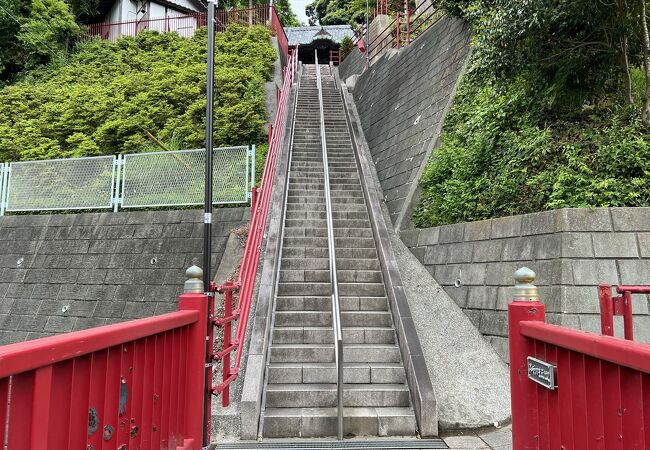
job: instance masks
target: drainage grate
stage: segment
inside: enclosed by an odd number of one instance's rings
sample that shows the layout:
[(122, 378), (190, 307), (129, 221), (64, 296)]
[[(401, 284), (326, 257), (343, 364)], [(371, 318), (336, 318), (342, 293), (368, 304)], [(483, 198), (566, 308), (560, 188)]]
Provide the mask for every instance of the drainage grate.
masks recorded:
[(346, 450), (351, 449), (368, 450), (407, 449), (448, 449), (447, 445), (440, 439), (414, 439), (409, 438), (400, 440), (393, 439), (357, 440), (331, 441), (290, 440), (278, 441), (224, 443), (215, 445), (216, 450), (262, 450), (267, 449), (284, 450), (316, 450), (320, 449), (327, 450)]

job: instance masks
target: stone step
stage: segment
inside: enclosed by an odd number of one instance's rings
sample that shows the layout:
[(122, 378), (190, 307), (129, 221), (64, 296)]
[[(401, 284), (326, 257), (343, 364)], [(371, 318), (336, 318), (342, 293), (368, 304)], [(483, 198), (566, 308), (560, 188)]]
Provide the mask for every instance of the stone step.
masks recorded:
[[(276, 311), (274, 327), (292, 327), (296, 326), (307, 327), (329, 327), (332, 325), (331, 310), (324, 310), (320, 311)], [(390, 312), (386, 311), (342, 311), (341, 314), (342, 327), (358, 327), (381, 328), (393, 326), (392, 316)]]
[[(307, 269), (301, 268), (295, 269), (291, 269), (281, 266), (279, 282), (303, 282), (307, 283), (316, 282), (330, 282), (330, 273), (329, 268), (325, 269)], [(339, 283), (343, 282), (350, 283), (381, 283), (383, 280), (381, 271), (377, 270), (344, 270), (339, 268), (337, 263), (337, 271)]]
[[(334, 407), (337, 403), (337, 391), (336, 384), (302, 384), (268, 384), (266, 392), (266, 406), (271, 408), (278, 407)], [(344, 387), (343, 400), (344, 407), (372, 407), (376, 406), (387, 407), (410, 407), (410, 398), (408, 386), (404, 384), (350, 384)]]
[[(287, 219), (285, 222), (285, 228), (306, 227), (313, 227), (322, 228), (327, 226), (327, 222), (326, 219), (312, 219), (308, 220), (292, 219)], [(339, 228), (343, 229), (350, 228), (371, 228), (370, 220), (335, 219), (334, 218), (333, 223), (335, 229)]]
[[(290, 258), (283, 255), (281, 262), (281, 270), (329, 270), (329, 258)], [(358, 270), (365, 271), (380, 271), (381, 269), (378, 259), (358, 259), (342, 258), (337, 256), (337, 271), (343, 271)]]
[(334, 344), (275, 344), (270, 346), (270, 363), (297, 363), (295, 362), (306, 363), (335, 362)]
[[(273, 331), (273, 344), (328, 344), (333, 342), (333, 331), (330, 323), (326, 326), (295, 326), (275, 327)], [(348, 326), (343, 328), (343, 342), (346, 344), (395, 344), (395, 334), (393, 328), (387, 327)], [(355, 312), (358, 314), (368, 314), (377, 312)], [(276, 316), (279, 314), (290, 314), (287, 312), (276, 312)]]
[[(276, 298), (276, 311), (331, 311), (331, 296), (280, 296)], [(388, 302), (386, 297), (340, 297), (340, 301), (341, 311), (388, 311)]]
[[(267, 408), (264, 412), (264, 422), (263, 437), (268, 438), (299, 438), (311, 438), (337, 436), (337, 408)], [(414, 436), (416, 432), (416, 422), (413, 410), (409, 407), (360, 407), (356, 408), (346, 408), (344, 412), (344, 435), (349, 436)]]
[[(300, 282), (279, 282), (277, 295), (282, 296), (324, 296), (331, 295), (331, 283), (313, 282), (308, 283)], [(362, 297), (366, 296), (377, 297), (381, 297), (385, 295), (385, 291), (383, 283), (349, 283), (339, 282), (339, 296), (357, 296)]]
[[(323, 227), (303, 227), (298, 226), (292, 227), (285, 227), (284, 233), (285, 237), (327, 237), (328, 233), (328, 229)], [(349, 227), (345, 228), (338, 228), (334, 227), (334, 236), (337, 237), (371, 238), (373, 237), (372, 229), (370, 227), (362, 228), (353, 228)], [(326, 226), (326, 222), (322, 225)]]
[[(309, 384), (337, 383), (336, 363), (280, 363), (269, 365), (268, 382), (272, 384), (286, 384), (291, 383), (300, 384), (304, 383)], [(387, 363), (344, 363), (343, 378), (345, 384), (399, 384), (406, 383), (405, 369), (401, 364)]]

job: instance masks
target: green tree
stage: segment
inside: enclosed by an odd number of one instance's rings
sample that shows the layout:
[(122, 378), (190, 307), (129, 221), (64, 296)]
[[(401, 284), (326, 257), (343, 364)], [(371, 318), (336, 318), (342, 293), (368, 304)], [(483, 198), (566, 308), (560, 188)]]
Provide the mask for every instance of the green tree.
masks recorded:
[(341, 41), (341, 53), (342, 59), (344, 59), (352, 52), (354, 48), (354, 44), (352, 38), (348, 37), (350, 36), (345, 36)]
[(57, 57), (64, 56), (76, 38), (80, 30), (70, 10), (69, 5), (62, 0), (38, 0), (24, 1), (0, 0), (0, 43), (0, 80), (9, 80), (26, 67), (30, 68), (45, 63)]
[[(150, 146), (149, 132), (162, 142), (179, 141), (186, 148), (199, 148), (204, 146), (205, 114), (205, 62), (207, 55), (207, 32), (203, 27), (191, 38), (183, 38), (174, 33), (144, 32), (136, 37), (125, 37), (113, 43), (96, 39), (79, 44), (74, 52), (62, 63), (52, 64), (24, 73), (19, 81), (0, 89), (0, 161), (99, 155), (141, 151)], [(266, 119), (264, 97), (264, 82), (270, 80), (276, 54), (269, 43), (270, 33), (265, 27), (251, 27), (232, 26), (216, 36), (215, 111), (215, 145), (237, 145), (263, 142)]]
[[(443, 5), (453, 14), (459, 15), (470, 21), (475, 35), (473, 43), (478, 67), (495, 77), (509, 77), (527, 69), (543, 74), (560, 100), (574, 100), (579, 103), (608, 89), (613, 82), (620, 87), (621, 98), (632, 104), (631, 68), (644, 63), (646, 53), (650, 53), (650, 40), (643, 39), (647, 31), (646, 0), (615, 0), (611, 2), (596, 2), (589, 0), (559, 1), (533, 0), (443, 0)], [(645, 121), (650, 126), (650, 93), (644, 102), (648, 112)], [(646, 70), (647, 79), (650, 80), (650, 71)]]
[(300, 26), (301, 24), (291, 7), (289, 0), (276, 0), (274, 3), (279, 17), (282, 23), (286, 27), (291, 27)]

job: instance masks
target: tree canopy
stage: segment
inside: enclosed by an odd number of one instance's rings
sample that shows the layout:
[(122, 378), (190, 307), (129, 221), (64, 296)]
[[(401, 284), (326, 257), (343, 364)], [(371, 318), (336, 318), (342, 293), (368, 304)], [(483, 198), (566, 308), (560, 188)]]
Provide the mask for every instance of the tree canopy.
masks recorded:
[(423, 226), (477, 220), (565, 207), (650, 206), (650, 67), (646, 0), (614, 0), (607, 2), (584, 0), (443, 0), (443, 5), (450, 13), (468, 20), (472, 28), (472, 57), (444, 126), (440, 148), (434, 151), (421, 180), (423, 194), (415, 215), (416, 224)]
[[(147, 132), (164, 141), (175, 140), (183, 148), (199, 148), (204, 146), (205, 112), (205, 63), (207, 55), (206, 29), (199, 29), (192, 38), (184, 38), (172, 33), (143, 32), (136, 37), (125, 37), (113, 43), (96, 39), (78, 45), (77, 49), (62, 62), (53, 63), (23, 74), (19, 81), (0, 89), (0, 161), (98, 155), (141, 151), (150, 143)], [(264, 82), (270, 79), (276, 54), (269, 42), (269, 31), (263, 27), (248, 28), (233, 26), (216, 36), (216, 75), (215, 146), (263, 142), (265, 121)]]
[(77, 24), (68, 4), (62, 0), (0, 0), (0, 82), (12, 79), (16, 74), (25, 69), (29, 69), (64, 56), (79, 34), (80, 28)]

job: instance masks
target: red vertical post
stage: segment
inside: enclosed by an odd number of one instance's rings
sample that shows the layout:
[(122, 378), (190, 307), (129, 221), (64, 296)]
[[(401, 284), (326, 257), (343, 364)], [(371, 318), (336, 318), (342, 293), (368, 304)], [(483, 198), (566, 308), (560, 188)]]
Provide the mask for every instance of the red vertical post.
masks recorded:
[(342, 61), (342, 55), (341, 48), (339, 48), (338, 51), (338, 65), (340, 65)]
[(537, 385), (532, 381), (528, 379), (528, 368), (527, 357), (536, 355), (534, 342), (521, 334), (521, 322), (532, 321), (545, 321), (545, 307), (538, 299), (537, 289), (533, 284), (535, 277), (534, 272), (527, 268), (521, 268), (515, 274), (516, 284), (513, 295), (513, 301), (508, 307), (511, 400), (513, 447), (518, 450), (539, 449), (538, 413), (537, 406)]
[(401, 48), (401, 29), (400, 14), (401, 13), (397, 12), (396, 17), (396, 32), (397, 30), (396, 37), (396, 48)]
[(614, 308), (612, 294), (612, 286), (607, 284), (600, 284), (599, 287), (600, 312), (601, 320), (601, 334), (608, 336), (613, 336), (613, 322)]
[(406, 26), (406, 43), (407, 47), (409, 45), (411, 41), (410, 36), (410, 20), (411, 22), (410, 15), (410, 8), (408, 2), (408, 0), (405, 0), (405, 6)]
[(624, 336), (626, 340), (634, 340), (634, 334), (633, 317), (631, 291), (624, 291), (622, 294), (623, 307), (624, 319)]
[[(231, 355), (229, 351), (223, 355), (222, 364), (222, 380), (224, 385), (224, 389), (222, 393), (222, 406), (226, 408), (229, 404), (229, 400), (230, 386), (225, 384), (231, 374)], [(229, 319), (232, 314), (232, 304), (233, 282), (229, 280), (224, 284), (225, 297), (224, 295), (224, 317)], [(223, 346), (224, 350), (227, 349), (231, 346), (232, 322), (229, 320), (224, 323), (223, 338)]]
[(185, 282), (185, 292), (179, 297), (179, 311), (193, 310), (198, 312), (198, 321), (190, 326), (187, 349), (186, 386), (185, 404), (183, 407), (185, 412), (184, 433), (184, 439), (193, 439), (195, 443), (201, 443), (203, 439), (203, 427), (207, 426), (209, 436), (210, 428), (211, 414), (204, 418), (204, 401), (206, 395), (211, 395), (211, 386), (206, 386), (205, 367), (206, 332), (208, 325), (209, 299), (205, 294), (202, 279), (202, 271), (195, 266), (187, 270), (189, 280)]
[(257, 204), (257, 198), (258, 194), (257, 191), (257, 187), (253, 186), (251, 192), (251, 214), (254, 210)]

